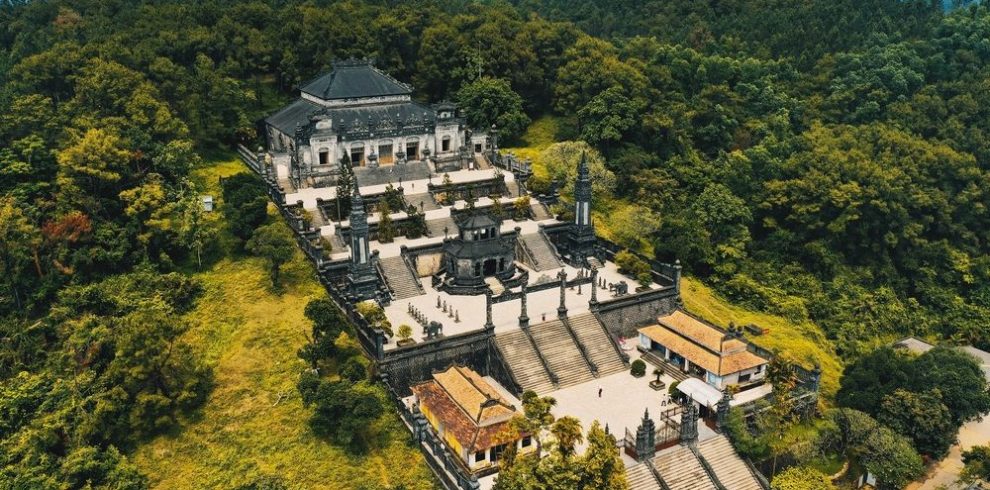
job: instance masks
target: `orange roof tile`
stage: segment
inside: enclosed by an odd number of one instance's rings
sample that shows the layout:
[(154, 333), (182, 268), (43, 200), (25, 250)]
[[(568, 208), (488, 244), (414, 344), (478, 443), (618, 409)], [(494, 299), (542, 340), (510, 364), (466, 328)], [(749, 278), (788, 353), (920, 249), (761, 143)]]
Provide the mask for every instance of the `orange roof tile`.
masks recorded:
[[(493, 398), (486, 398), (488, 406), (484, 407), (480, 405), (471, 414), (461, 406), (461, 402), (472, 402), (479, 399), (469, 385), (473, 385), (484, 392), (497, 395), (497, 391), (470, 369), (456, 367), (434, 375), (434, 379), (410, 387), (421, 405), (425, 405), (444, 425), (463, 448), (473, 452), (516, 440), (521, 437), (520, 432), (514, 429), (509, 421), (516, 411), (510, 405), (492, 404)], [(451, 389), (460, 398), (460, 402), (451, 395)], [(444, 387), (441, 383), (446, 383), (449, 387)], [(485, 420), (484, 425), (478, 420)]]
[(714, 351), (721, 351), (720, 342), (727, 333), (694, 317), (689, 315), (681, 310), (676, 310), (668, 315), (657, 318), (659, 323), (696, 343)]
[[(639, 332), (709, 372), (722, 376), (752, 368), (767, 363), (767, 360), (747, 350), (745, 342), (738, 339), (721, 340), (724, 333), (699, 321), (699, 320), (678, 311), (679, 315), (672, 314), (661, 318), (661, 324), (640, 328)], [(719, 333), (718, 341), (713, 342), (714, 335), (704, 329), (710, 329)], [(670, 323), (677, 323), (681, 328), (671, 328)], [(683, 330), (695, 335), (684, 335)], [(704, 338), (704, 344), (697, 339)], [(702, 325), (703, 329), (696, 325)]]
[(453, 366), (444, 371), (432, 375), (435, 380), (448, 394), (453, 401), (473, 420), (482, 426), (488, 424), (506, 420), (515, 414), (515, 408), (509, 404), (503, 399), (498, 391), (474, 371), (465, 367)]

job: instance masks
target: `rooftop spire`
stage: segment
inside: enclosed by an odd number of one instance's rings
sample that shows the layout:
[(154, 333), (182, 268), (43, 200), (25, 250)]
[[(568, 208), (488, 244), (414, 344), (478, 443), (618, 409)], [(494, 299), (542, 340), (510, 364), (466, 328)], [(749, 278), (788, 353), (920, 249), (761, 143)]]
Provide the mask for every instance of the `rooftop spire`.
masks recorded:
[(357, 209), (359, 203), (361, 206), (360, 210), (363, 210), (363, 199), (360, 193), (359, 188), (355, 183), (352, 190), (352, 209)]
[(589, 178), (589, 173), (587, 163), (586, 155), (586, 151), (582, 151), (581, 158), (579, 162), (578, 169), (578, 180), (585, 180)]

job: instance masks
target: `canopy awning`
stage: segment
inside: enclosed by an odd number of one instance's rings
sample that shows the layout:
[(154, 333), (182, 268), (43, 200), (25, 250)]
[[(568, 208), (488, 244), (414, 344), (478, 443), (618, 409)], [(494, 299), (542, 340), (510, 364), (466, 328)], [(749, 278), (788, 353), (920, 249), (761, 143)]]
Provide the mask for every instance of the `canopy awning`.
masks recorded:
[(691, 399), (708, 408), (715, 408), (723, 394), (717, 389), (701, 380), (696, 378), (689, 377), (677, 384), (676, 388)]

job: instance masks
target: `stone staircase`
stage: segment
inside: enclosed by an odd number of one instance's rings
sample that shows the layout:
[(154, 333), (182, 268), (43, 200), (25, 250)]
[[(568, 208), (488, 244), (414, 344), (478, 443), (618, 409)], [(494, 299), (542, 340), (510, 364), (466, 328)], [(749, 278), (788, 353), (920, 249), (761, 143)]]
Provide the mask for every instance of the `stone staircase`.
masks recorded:
[(428, 235), (431, 237), (444, 237), (444, 229), (447, 228), (447, 236), (453, 236), (458, 234), (458, 228), (453, 218), (447, 216), (447, 217), (429, 220), (426, 221)]
[(394, 299), (399, 300), (406, 299), (421, 295), (425, 293), (418, 279), (415, 277), (406, 264), (402, 256), (381, 258), (379, 262), (390, 286), (392, 290)]
[(427, 193), (422, 193), (420, 194), (415, 194), (405, 195), (404, 199), (408, 205), (416, 206), (418, 210), (421, 202), (423, 204), (422, 210), (427, 211), (436, 210), (442, 207), (436, 203), (431, 194)]
[(552, 382), (531, 342), (523, 330), (519, 329), (506, 333), (496, 334), (496, 345), (506, 361), (516, 380), (524, 390), (531, 390), (541, 395), (545, 394), (554, 390)]
[(661, 490), (661, 486), (654, 475), (652, 471), (646, 463), (641, 463), (631, 467), (627, 466), (626, 471), (626, 477), (628, 484), (629, 490)]
[(592, 362), (597, 366), (600, 377), (624, 371), (626, 366), (609, 337), (604, 327), (592, 313), (584, 313), (568, 319), (569, 325), (585, 349)]
[(514, 181), (506, 182), (506, 187), (509, 197), (517, 198), (522, 195), (522, 190), (520, 185), (518, 181), (512, 180)]
[(558, 318), (529, 327), (530, 331), (538, 347), (549, 365), (550, 369), (558, 378), (558, 387), (563, 388), (579, 384), (594, 379), (594, 375), (571, 336), (566, 327)]
[(697, 447), (700, 454), (709, 465), (714, 473), (716, 478), (725, 488), (735, 490), (763, 490), (763, 488), (751, 470), (736, 452), (726, 437), (721, 435), (699, 442)]
[[(705, 470), (700, 461), (688, 446), (675, 446), (677, 447), (663, 451), (652, 460), (653, 465), (671, 490), (717, 490), (716, 486)], [(726, 486), (727, 489), (736, 490), (733, 486)]]
[(554, 217), (551, 215), (544, 204), (538, 201), (533, 200), (530, 205), (534, 221), (540, 221), (550, 219)]
[(537, 271), (542, 271), (561, 268), (561, 263), (550, 243), (542, 233), (522, 234), (520, 238), (529, 252), (532, 254), (533, 264), (527, 264)]

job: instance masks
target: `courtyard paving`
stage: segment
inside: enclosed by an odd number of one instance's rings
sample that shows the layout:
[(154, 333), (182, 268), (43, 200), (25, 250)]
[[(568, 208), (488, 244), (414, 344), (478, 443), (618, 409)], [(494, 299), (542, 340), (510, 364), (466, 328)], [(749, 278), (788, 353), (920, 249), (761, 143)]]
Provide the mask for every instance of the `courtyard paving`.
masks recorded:
[[(486, 301), (484, 295), (452, 295), (435, 290), (427, 279), (420, 279), (426, 294), (393, 303), (384, 309), (393, 326), (407, 324), (413, 327), (415, 340), (420, 341), (424, 339), (421, 328), (408, 312), (410, 304), (426, 315), (428, 321), (436, 320), (444, 324), (444, 335), (453, 335), (482, 329), (486, 320)], [(527, 293), (527, 312), (532, 325), (555, 319), (560, 301), (559, 288)], [(514, 330), (519, 328), (518, 318), (521, 311), (521, 300), (514, 300), (493, 305), (493, 319), (496, 335)], [(582, 286), (580, 295), (577, 288), (567, 290), (565, 301), (569, 317), (589, 312), (590, 286), (586, 284)], [(608, 282), (615, 283), (622, 280), (635, 285), (634, 280), (619, 273), (614, 263), (606, 263), (598, 274)], [(530, 285), (553, 278), (555, 271), (530, 272)], [(438, 297), (458, 314), (461, 322), (457, 322), (449, 314), (436, 307)], [(606, 289), (598, 288), (598, 301), (603, 301), (617, 297)], [(578, 269), (564, 265), (569, 280), (577, 276)], [(396, 348), (395, 342), (388, 342), (386, 349)], [(653, 288), (661, 287), (654, 283)]]
[[(627, 429), (634, 434), (641, 421), (644, 411), (648, 409), (653, 420), (658, 423), (661, 412), (673, 407), (666, 388), (655, 392), (648, 383), (655, 378), (648, 368), (647, 375), (641, 378), (635, 378), (627, 371), (622, 372), (549, 393), (558, 402), (552, 412), (558, 417), (569, 415), (578, 418), (586, 433), (595, 420), (608, 425), (611, 434), (621, 439)], [(699, 440), (705, 440), (717, 434), (699, 421)], [(665, 374), (661, 378), (669, 388), (674, 379)], [(630, 457), (623, 455), (623, 459), (627, 465), (636, 463)], [(632, 359), (638, 358), (638, 352), (632, 351)], [(579, 453), (585, 449), (585, 443), (578, 447)], [(602, 391), (602, 396), (598, 396), (599, 387)]]

